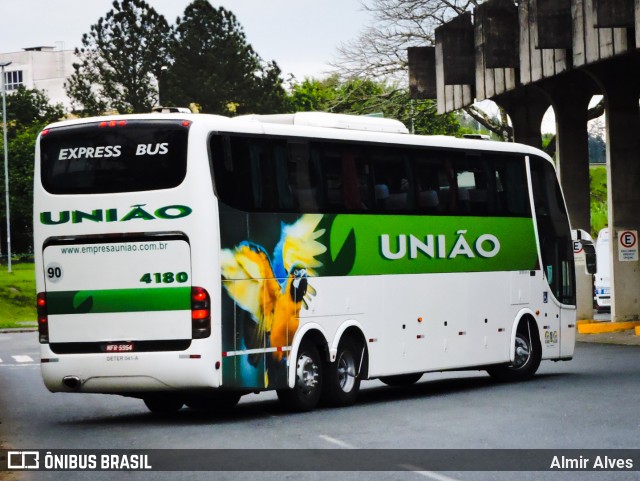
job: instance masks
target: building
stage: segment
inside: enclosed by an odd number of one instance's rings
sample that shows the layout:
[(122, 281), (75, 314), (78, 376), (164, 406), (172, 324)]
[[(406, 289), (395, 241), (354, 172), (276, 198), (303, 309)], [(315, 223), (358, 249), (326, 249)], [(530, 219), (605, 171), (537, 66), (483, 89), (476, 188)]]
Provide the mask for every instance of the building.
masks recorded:
[(71, 100), (67, 97), (64, 87), (66, 80), (73, 72), (73, 64), (77, 59), (73, 50), (65, 50), (49, 46), (28, 47), (19, 52), (0, 53), (0, 63), (11, 62), (5, 69), (5, 83), (8, 94), (22, 85), (29, 89), (37, 88), (44, 91), (52, 103), (62, 103), (66, 111), (71, 109)]

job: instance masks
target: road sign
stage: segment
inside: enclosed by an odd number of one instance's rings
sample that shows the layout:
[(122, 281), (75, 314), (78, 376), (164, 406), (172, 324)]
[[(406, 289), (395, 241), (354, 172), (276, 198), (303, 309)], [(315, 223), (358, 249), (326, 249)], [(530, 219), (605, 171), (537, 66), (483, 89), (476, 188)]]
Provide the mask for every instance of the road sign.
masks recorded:
[(618, 232), (618, 257), (619, 261), (639, 261), (638, 250), (638, 232), (635, 230), (623, 230)]

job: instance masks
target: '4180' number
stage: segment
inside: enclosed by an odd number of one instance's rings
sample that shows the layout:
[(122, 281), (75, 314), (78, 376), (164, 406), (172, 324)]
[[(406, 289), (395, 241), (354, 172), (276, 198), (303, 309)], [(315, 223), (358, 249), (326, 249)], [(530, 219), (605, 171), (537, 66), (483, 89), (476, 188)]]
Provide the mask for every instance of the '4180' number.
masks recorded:
[(140, 282), (143, 282), (147, 284), (153, 283), (157, 283), (170, 284), (176, 282), (180, 283), (184, 283), (188, 281), (188, 274), (185, 272), (179, 272), (174, 274), (173, 272), (167, 272), (163, 273), (146, 273), (140, 278)]

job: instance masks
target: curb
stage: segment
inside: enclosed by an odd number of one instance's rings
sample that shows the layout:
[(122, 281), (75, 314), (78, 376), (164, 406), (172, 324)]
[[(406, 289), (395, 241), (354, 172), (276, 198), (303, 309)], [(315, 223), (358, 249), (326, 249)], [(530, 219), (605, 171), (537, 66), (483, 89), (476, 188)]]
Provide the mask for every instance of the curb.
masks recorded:
[(24, 327), (26, 328), (6, 328), (0, 329), (0, 334), (25, 333), (28, 332), (37, 332), (37, 327), (33, 328), (29, 327)]
[(616, 322), (600, 322), (586, 321), (580, 322), (577, 323), (578, 333), (583, 334), (594, 334), (609, 333), (629, 330), (635, 328), (637, 335), (640, 327), (640, 321)]

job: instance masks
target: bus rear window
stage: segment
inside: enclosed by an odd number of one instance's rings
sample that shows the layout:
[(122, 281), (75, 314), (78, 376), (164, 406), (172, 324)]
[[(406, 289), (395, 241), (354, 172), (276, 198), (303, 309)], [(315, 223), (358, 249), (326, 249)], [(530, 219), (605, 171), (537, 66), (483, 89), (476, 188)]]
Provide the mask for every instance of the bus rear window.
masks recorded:
[(58, 195), (116, 193), (166, 189), (178, 186), (186, 176), (188, 127), (191, 123), (178, 120), (129, 121), (104, 122), (50, 129), (41, 139), (41, 182), (47, 192)]

